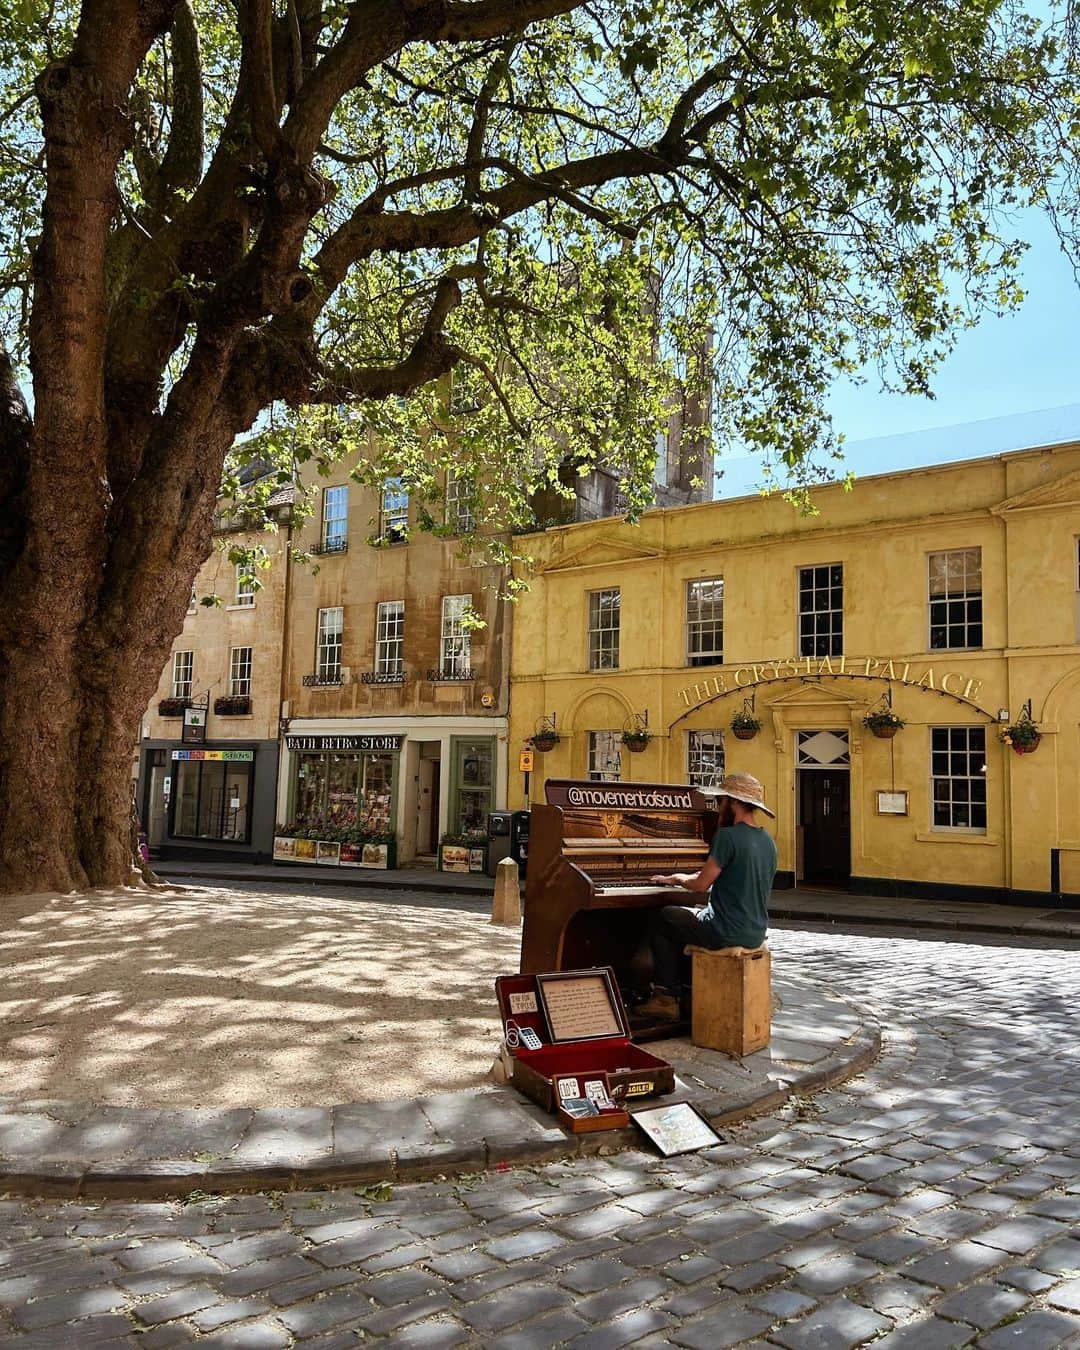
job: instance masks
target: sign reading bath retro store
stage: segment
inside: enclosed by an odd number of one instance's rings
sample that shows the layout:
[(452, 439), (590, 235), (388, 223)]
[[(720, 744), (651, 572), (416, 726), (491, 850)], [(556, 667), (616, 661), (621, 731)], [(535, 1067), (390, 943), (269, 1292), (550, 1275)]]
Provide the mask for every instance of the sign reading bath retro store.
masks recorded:
[(729, 694), (766, 684), (791, 680), (828, 678), (867, 679), (892, 682), (941, 693), (984, 711), (976, 701), (983, 682), (953, 670), (948, 670), (921, 662), (869, 657), (822, 657), (807, 656), (747, 664), (709, 676), (677, 691), (680, 701), (688, 709)]
[(404, 734), (349, 734), (315, 735), (289, 734), (285, 737), (287, 750), (293, 753), (300, 752), (347, 751), (358, 752), (398, 752), (404, 740)]

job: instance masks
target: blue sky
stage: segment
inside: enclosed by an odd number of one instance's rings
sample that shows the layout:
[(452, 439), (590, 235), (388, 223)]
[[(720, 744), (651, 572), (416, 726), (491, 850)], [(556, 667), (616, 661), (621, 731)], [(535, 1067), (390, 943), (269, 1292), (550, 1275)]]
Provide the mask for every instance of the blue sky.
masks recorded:
[[(872, 372), (865, 385), (838, 384), (829, 403), (836, 430), (845, 436), (845, 466), (863, 475), (1080, 438), (1080, 287), (1046, 220), (1035, 212), (1026, 212), (1018, 230), (1031, 245), (1022, 265), (1027, 300), (1019, 311), (1000, 317), (987, 316), (976, 329), (965, 332), (935, 377), (935, 400), (882, 392)], [(724, 471), (717, 483), (716, 496), (727, 497), (758, 491), (761, 479), (759, 462), (748, 456), (731, 456), (717, 462)]]

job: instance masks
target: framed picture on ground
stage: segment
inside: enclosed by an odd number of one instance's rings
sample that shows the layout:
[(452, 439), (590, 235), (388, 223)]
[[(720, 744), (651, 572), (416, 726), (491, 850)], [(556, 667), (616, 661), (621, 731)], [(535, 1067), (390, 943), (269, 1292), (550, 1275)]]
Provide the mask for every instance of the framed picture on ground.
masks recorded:
[(631, 1119), (649, 1138), (665, 1157), (690, 1152), (717, 1145), (723, 1142), (706, 1120), (689, 1102), (653, 1107), (633, 1112)]

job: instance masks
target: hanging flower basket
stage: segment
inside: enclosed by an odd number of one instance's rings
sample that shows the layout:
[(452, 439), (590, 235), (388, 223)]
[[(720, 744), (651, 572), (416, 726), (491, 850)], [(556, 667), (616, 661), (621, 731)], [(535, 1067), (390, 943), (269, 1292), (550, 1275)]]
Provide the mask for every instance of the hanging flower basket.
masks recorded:
[(623, 732), (621, 737), (622, 743), (628, 751), (636, 753), (645, 750), (651, 738), (649, 733), (641, 730), (628, 730)]
[(731, 726), (733, 733), (738, 740), (751, 740), (756, 736), (762, 725), (761, 720), (746, 712), (739, 712), (733, 716)]
[(532, 735), (531, 742), (533, 749), (539, 752), (546, 752), (551, 750), (559, 743), (560, 737), (555, 731), (543, 731)]
[(1040, 743), (1042, 737), (1035, 723), (1025, 717), (1001, 731), (999, 738), (1003, 744), (1011, 747), (1016, 754), (1021, 755), (1034, 752)]
[(863, 721), (863, 725), (869, 729), (875, 737), (883, 739), (892, 739), (905, 724), (903, 720), (894, 713), (883, 711), (867, 714)]

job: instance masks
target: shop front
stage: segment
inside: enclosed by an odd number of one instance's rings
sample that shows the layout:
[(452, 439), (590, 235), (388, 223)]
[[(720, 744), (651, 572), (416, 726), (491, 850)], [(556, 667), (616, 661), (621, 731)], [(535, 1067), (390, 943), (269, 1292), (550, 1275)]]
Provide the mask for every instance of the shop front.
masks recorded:
[(140, 811), (152, 857), (208, 861), (223, 858), (247, 862), (268, 861), (272, 852), (274, 795), (277, 773), (278, 749), (276, 741), (195, 746), (146, 740), (141, 748), (139, 797)]
[(274, 846), (274, 861), (387, 868), (419, 861), (434, 862), (448, 838), (478, 837), (486, 830), (488, 814), (504, 804), (506, 732), (504, 719), (458, 719), (441, 722), (421, 717), (397, 720), (392, 731), (358, 721), (330, 731), (326, 724), (293, 723), (285, 738)]

